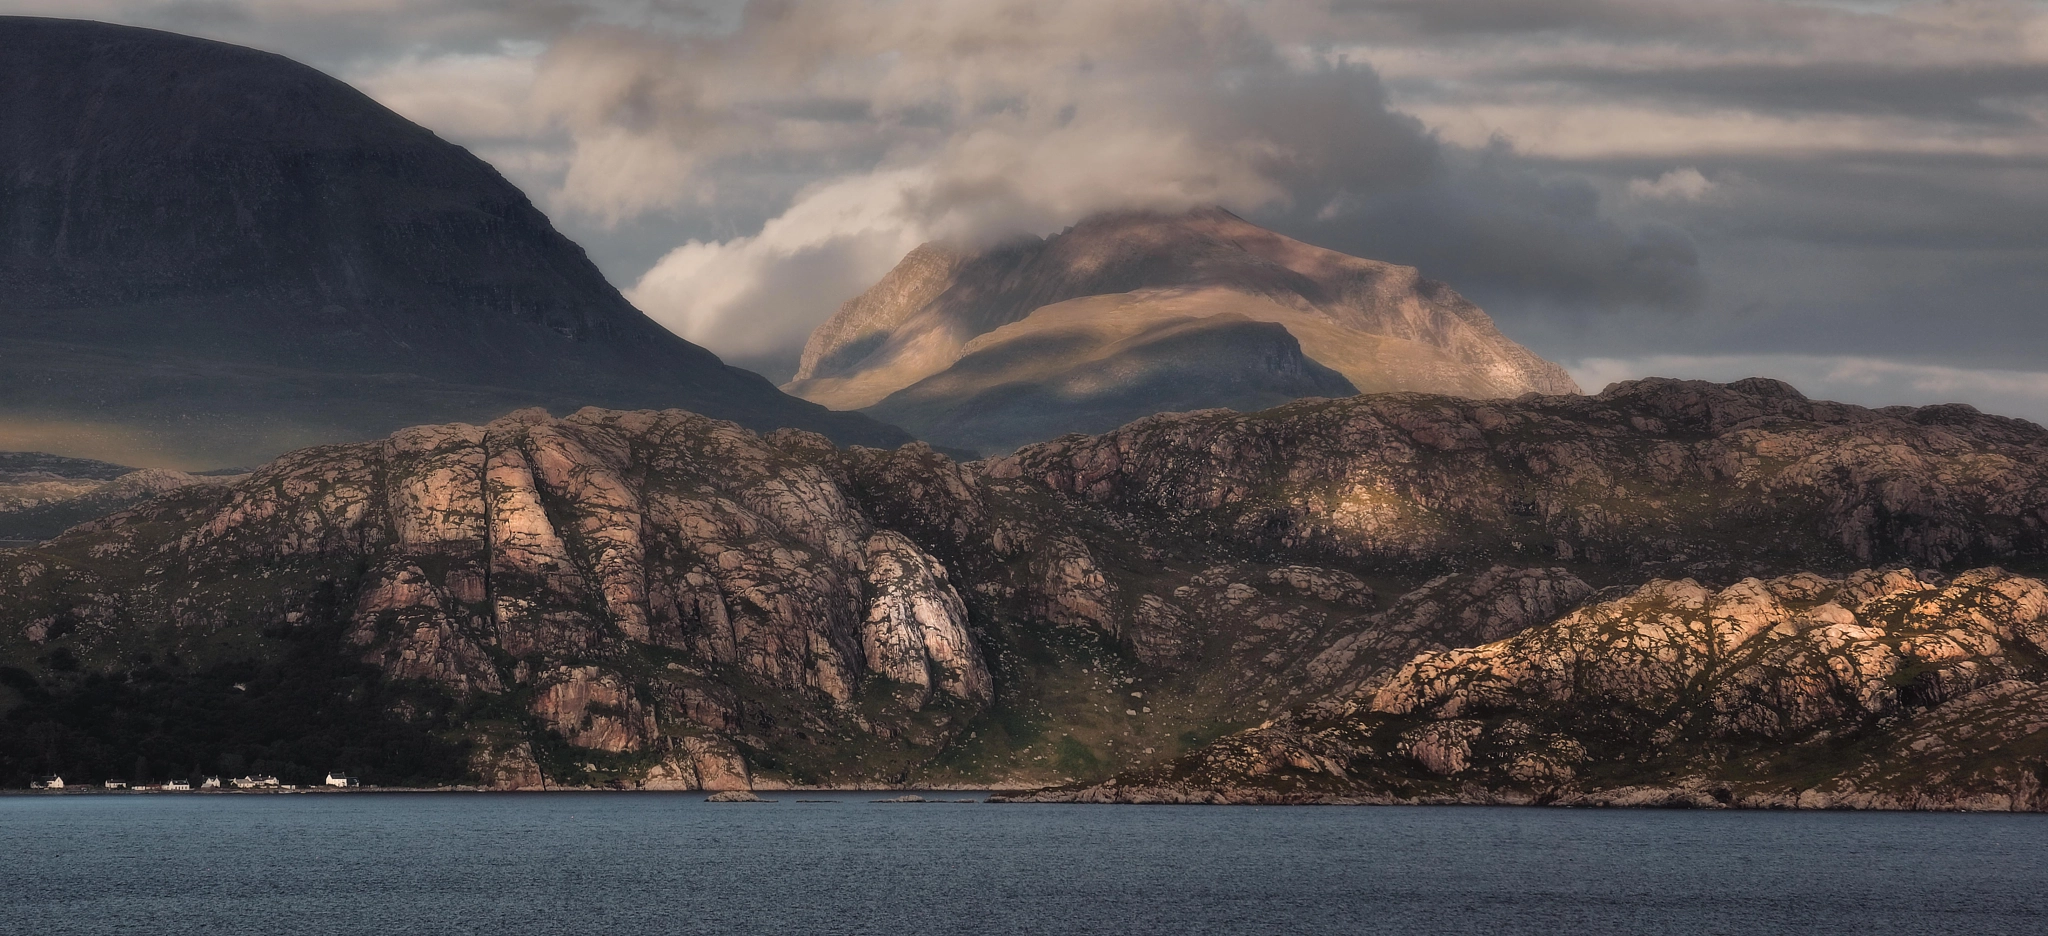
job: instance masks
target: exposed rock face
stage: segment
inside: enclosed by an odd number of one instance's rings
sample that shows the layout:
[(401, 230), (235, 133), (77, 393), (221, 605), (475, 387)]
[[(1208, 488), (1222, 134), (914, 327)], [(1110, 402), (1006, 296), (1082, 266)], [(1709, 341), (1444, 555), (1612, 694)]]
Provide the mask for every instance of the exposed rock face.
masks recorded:
[(1872, 409), (1806, 399), (1781, 382), (1756, 379), (1725, 385), (1659, 379), (1619, 383), (1600, 394), (1483, 402), (1400, 394), (1283, 407), (1264, 414), (1193, 413), (1156, 416), (1100, 436), (1048, 442), (987, 463), (991, 477), (1029, 479), (1120, 511), (1151, 514), (1271, 549), (1310, 549), (1367, 561), (1471, 563), (1474, 556), (1529, 557), (1696, 572), (1742, 564), (1797, 568), (1902, 560), (1937, 565), (2041, 552), (2048, 543), (2048, 432), (2031, 423), (1981, 414), (1966, 406)]
[(1442, 284), (1421, 279), (1416, 270), (1325, 251), (1256, 227), (1218, 208), (1176, 216), (1124, 212), (1093, 217), (1050, 239), (1019, 242), (973, 256), (927, 244), (813, 333), (789, 390), (808, 399), (897, 421), (937, 444), (997, 453), (1070, 432), (1096, 432), (1149, 413), (1221, 407), (1250, 411), (1298, 397), (1406, 390), (1485, 398), (1578, 391), (1566, 372), (1501, 335), (1484, 313)]
[(543, 677), (532, 710), (549, 726), (575, 747), (615, 753), (643, 749), (654, 737), (657, 729), (652, 714), (640, 702), (631, 688), (618, 678), (593, 666), (563, 667)]
[[(403, 431), (383, 446), (385, 498), (371, 490), (377, 465), (362, 464), (364, 505), (334, 505), (365, 522), (350, 534), (395, 546), (357, 605), (357, 634), (369, 635), (394, 613), (422, 615), (439, 628), (469, 629), (513, 656), (583, 654), (617, 640), (692, 652), (708, 662), (733, 666), (774, 687), (848, 701), (866, 671), (929, 687), (928, 665), (941, 674), (935, 683), (957, 698), (987, 700), (988, 677), (964, 632), (964, 610), (938, 562), (896, 533), (874, 531), (839, 484), (818, 466), (786, 462), (750, 432), (682, 413), (581, 413), (563, 422), (528, 410), (482, 428), (459, 426)], [(407, 559), (424, 553), (454, 564), (438, 591), (422, 585), (401, 590), (412, 602), (388, 598), (405, 580), (423, 578)], [(597, 698), (600, 705), (621, 709), (624, 701), (576, 688), (563, 699)], [(645, 451), (646, 461), (632, 459), (640, 445), (673, 445), (687, 437), (693, 445)], [(612, 731), (603, 745), (612, 751), (637, 748)], [(564, 686), (583, 686), (596, 676), (577, 669)], [(369, 512), (381, 498), (387, 522)], [(583, 710), (562, 701), (570, 721)], [(451, 683), (470, 678), (451, 670)]]
[(1495, 566), (1480, 572), (1440, 576), (1397, 598), (1388, 609), (1374, 616), (1367, 627), (1338, 639), (1305, 665), (1305, 675), (1321, 684), (1336, 687), (1335, 696), (1347, 697), (1359, 691), (1367, 681), (1387, 675), (1387, 669), (1422, 652), (1490, 642), (1556, 618), (1594, 594), (1592, 587), (1562, 568), (1532, 569)]
[[(819, 436), (790, 432), (775, 436), (781, 448), (738, 426), (686, 413), (583, 411), (564, 421), (527, 409), (482, 427), (458, 424), (402, 430), (383, 442), (298, 451), (225, 488), (88, 525), (66, 542), (93, 540), (90, 557), (153, 563), (118, 606), (85, 609), (105, 622), (161, 620), (194, 634), (228, 628), (250, 605), (197, 599), (182, 572), (202, 569), (209, 585), (233, 580), (226, 569), (250, 561), (299, 565), (313, 580), (254, 600), (287, 626), (313, 626), (320, 611), (292, 603), (334, 582), (331, 563), (354, 563), (336, 614), (347, 645), (397, 679), (429, 681), (458, 696), (507, 695), (565, 748), (620, 755), (667, 751), (643, 778), (658, 785), (745, 785), (749, 773), (726, 734), (741, 727), (733, 689), (780, 694), (809, 718), (880, 719), (876, 732), (935, 703), (970, 713), (992, 700), (991, 678), (945, 564), (900, 533), (879, 527), (857, 501), (840, 452)], [(485, 743), (514, 753), (480, 763), (502, 782), (526, 782), (515, 744)], [(917, 689), (855, 711), (870, 675)], [(46, 643), (67, 610), (14, 628), (34, 646)], [(963, 485), (957, 467), (939, 458), (941, 474), (925, 483)], [(135, 527), (175, 527), (169, 539), (137, 542)], [(98, 639), (123, 644), (118, 627)]]
[[(1709, 737), (1796, 738), (1823, 725), (1895, 715), (1907, 696), (1934, 703), (2026, 674), (2030, 668), (2006, 657), (2007, 645), (2035, 654), (2048, 646), (2048, 591), (2038, 581), (1987, 569), (1964, 573), (1943, 587), (1927, 583), (1908, 570), (1862, 571), (1837, 581), (1808, 573), (1764, 581), (1750, 578), (1714, 592), (1692, 581), (1654, 581), (1619, 599), (1602, 602), (1498, 643), (1422, 655), (1405, 666), (1371, 697), (1368, 711), (1392, 715), (1425, 713), (1445, 720), (1474, 712), (1561, 706), (1601, 707), (1613, 718), (1637, 719), (1655, 731), (1699, 731)], [(1670, 713), (1697, 696), (1700, 706), (1684, 725), (1674, 725)]]
[(1932, 580), (1905, 569), (1863, 570), (1839, 579), (1805, 573), (1711, 589), (1690, 580), (1658, 580), (1495, 643), (1424, 653), (1334, 715), (1297, 719), (1237, 736), (1164, 769), (1090, 794), (1126, 800), (1364, 798), (1421, 800), (1512, 799), (1569, 803), (1880, 807), (2042, 810), (2048, 765), (2048, 584), (1990, 567)]
[(978, 648), (966, 630), (966, 605), (948, 582), (944, 567), (901, 534), (885, 530), (870, 538), (867, 545), (868, 581), (874, 594), (862, 632), (862, 642), (871, 670), (883, 676), (928, 692), (935, 684), (957, 698), (988, 702), (992, 692), (989, 675)]
[[(1781, 384), (1643, 381), (1597, 395), (1484, 402), (1406, 394), (1295, 403), (1266, 413), (1162, 415), (1099, 437), (1037, 445), (1009, 458), (959, 465), (925, 446), (838, 449), (816, 434), (784, 429), (765, 436), (689, 413), (584, 410), (562, 420), (525, 410), (488, 424), (418, 427), (377, 442), (301, 450), (225, 485), (183, 487), (33, 548), (0, 553), (0, 678), (22, 708), (0, 720), (0, 769), (52, 773), (50, 738), (71, 738), (56, 701), (91, 688), (185, 678), (150, 660), (334, 659), (381, 674), (394, 720), (463, 744), (475, 780), (506, 785), (782, 786), (1045, 785), (1079, 799), (1668, 802), (1889, 806), (2030, 805), (2043, 680), (2041, 637), (2048, 430), (1955, 407), (1876, 411), (1805, 400)], [(232, 701), (231, 674), (200, 688)]]
[(341, 82), (275, 55), (162, 32), (80, 21), (0, 16), (0, 215), (10, 220), (0, 239), (0, 321), (10, 349), (0, 364), (0, 403), (11, 416), (0, 445), (132, 450), (167, 465), (253, 464), (304, 444), (375, 437), (412, 423), (483, 420), (521, 406), (687, 406), (762, 429), (791, 425), (824, 431), (843, 441), (896, 444), (909, 437), (858, 415), (836, 414), (778, 392), (759, 376), (729, 367), (637, 312), (519, 191), (476, 157), (399, 117)]

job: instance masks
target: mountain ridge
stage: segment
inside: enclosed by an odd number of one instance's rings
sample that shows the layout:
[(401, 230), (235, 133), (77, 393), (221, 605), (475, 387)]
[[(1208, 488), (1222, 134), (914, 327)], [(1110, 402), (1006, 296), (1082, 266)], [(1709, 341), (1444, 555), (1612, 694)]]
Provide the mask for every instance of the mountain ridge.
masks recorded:
[(865, 418), (795, 400), (670, 333), (630, 306), (576, 247), (495, 169), (337, 80), (278, 55), (159, 31), (82, 21), (0, 16), (0, 212), (14, 220), (0, 239), (0, 315), (13, 351), (0, 361), (0, 448), (92, 448), (104, 458), (205, 467), (252, 463), (304, 444), (386, 433), (407, 424), (458, 417), (485, 418), (522, 406), (692, 406), (760, 426), (805, 425), (851, 440), (895, 445), (908, 437)]
[[(1415, 793), (1334, 780), (1317, 756), (1357, 778), (1404, 777), (1426, 800), (1541, 801), (1510, 769), (1523, 755), (1580, 744), (1592, 759), (1569, 760), (1589, 801), (1655, 802), (1673, 764), (1703, 779), (1692, 791), (1713, 801), (1715, 749), (1676, 736), (1648, 761), (1613, 760), (1615, 735), (1499, 710), (1469, 739), (1459, 718), (1427, 712), (1358, 729), (1345, 700), (1372, 699), (1416, 661), (1542, 639), (1591, 615), (1640, 632), (1667, 624), (1628, 595), (1705, 595), (1677, 634), (1711, 634), (1723, 619), (1852, 625), (1819, 607), (1833, 599), (1899, 662), (1873, 678), (1896, 688), (1898, 720), (1828, 722), (1841, 744), (1795, 749), (1837, 777), (1854, 773), (1858, 752), (1918, 741), (1977, 752), (1969, 783), (1871, 775), (1833, 804), (1943, 809), (1992, 802), (2042, 809), (2022, 781), (2042, 769), (2029, 703), (2044, 676), (2022, 643), (2041, 621), (2032, 604), (1977, 596), (2048, 590), (2048, 429), (1959, 406), (1873, 409), (1806, 399), (1784, 383), (1640, 380), (1597, 393), (1483, 401), (1413, 393), (1299, 401), (1253, 415), (1218, 411), (1152, 416), (1102, 436), (1066, 438), (964, 465), (922, 446), (841, 449), (806, 431), (755, 432), (686, 412), (521, 411), (488, 424), (415, 427), (380, 442), (303, 449), (229, 483), (183, 488), (0, 560), (0, 775), (124, 771), (140, 747), (152, 763), (270, 762), (281, 777), (343, 767), (376, 783), (433, 779), (502, 786), (1049, 786), (1043, 798), (1115, 798), (1173, 764), (1281, 765), (1181, 791), (1218, 801), (1289, 801), (1316, 775), (1315, 798), (1369, 800)], [(158, 710), (241, 711), (238, 683), (319, 730), (310, 748), (281, 721), (228, 743), (147, 715)], [(1923, 626), (1867, 603), (1821, 597), (1847, 580), (1900, 582), (1881, 606), (1955, 624)], [(1583, 643), (1585, 663), (1626, 673), (1623, 643)], [(1791, 612), (1749, 613), (1777, 581), (1818, 583), (1776, 599)], [(330, 699), (358, 700), (355, 722), (322, 720)], [(1471, 775), (1432, 773), (1460, 749)], [(2004, 685), (1978, 709), (1943, 706)], [(1761, 708), (1796, 715), (1797, 693)], [(1822, 632), (1799, 624), (1771, 647)], [(1963, 733), (2004, 725), (1973, 749)]]

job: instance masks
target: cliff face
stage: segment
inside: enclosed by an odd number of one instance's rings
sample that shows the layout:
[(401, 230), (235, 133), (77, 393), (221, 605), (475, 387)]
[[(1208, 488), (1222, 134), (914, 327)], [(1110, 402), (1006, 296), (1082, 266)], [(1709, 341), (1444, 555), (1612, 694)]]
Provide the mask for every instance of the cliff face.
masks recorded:
[(1476, 801), (1627, 805), (2045, 810), (2048, 799), (2048, 584), (1990, 567), (1949, 577), (1900, 569), (1860, 571), (1838, 579), (1806, 573), (1709, 589), (1692, 580), (1652, 581), (1496, 643), (1423, 653), (1376, 684), (1224, 741), (1164, 768), (1118, 778), (1105, 786), (1040, 797), (1097, 801)]
[[(812, 334), (789, 392), (838, 408), (858, 408), (902, 423), (933, 443), (997, 452), (1071, 431), (1098, 431), (1151, 412), (1223, 406), (1252, 410), (1273, 400), (1356, 391), (1418, 391), (1484, 398), (1578, 391), (1566, 372), (1503, 336), (1483, 312), (1442, 284), (1422, 279), (1416, 270), (1326, 251), (1259, 228), (1218, 208), (1174, 216), (1122, 212), (1091, 217), (1053, 238), (1020, 242), (973, 254), (927, 244)], [(1313, 366), (1337, 372), (1343, 383), (1309, 386), (1265, 362), (1258, 342), (1245, 343), (1236, 358), (1219, 363), (1237, 344), (1212, 344), (1183, 355), (1183, 376), (1164, 378), (1155, 362), (1125, 346), (1135, 335), (1213, 319), (1244, 319), (1281, 326)], [(1050, 426), (1039, 398), (1058, 398), (1073, 415), (1062, 425)], [(1220, 385), (1200, 379), (1204, 369), (1233, 375)]]
[[(2040, 717), (2042, 589), (2048, 430), (1955, 407), (1874, 411), (1806, 400), (1781, 384), (1642, 381), (1598, 394), (1486, 402), (1403, 394), (1299, 402), (1254, 415), (1217, 412), (1154, 417), (1105, 435), (1037, 445), (1008, 458), (960, 466), (927, 448), (839, 449), (809, 432), (753, 433), (691, 413), (585, 410), (562, 420), (527, 410), (489, 424), (410, 428), (385, 441), (298, 451), (230, 484), (185, 488), (0, 559), (0, 759), (12, 774), (102, 764), (122, 754), (106, 693), (179, 693), (193, 706), (239, 712), (244, 690), (316, 719), (343, 700), (420, 754), (403, 770), (336, 726), (333, 757), (372, 777), (462, 769), (494, 785), (988, 784), (1058, 786), (1051, 798), (1661, 801), (1660, 797), (1887, 806), (2038, 805), (2025, 790)], [(318, 660), (344, 661), (302, 690), (286, 677)], [(250, 740), (234, 757), (278, 757), (278, 741)], [(223, 757), (195, 738), (176, 757)]]
[[(570, 747), (654, 759), (670, 777), (702, 776), (707, 749), (733, 763), (732, 747), (697, 735), (738, 728), (734, 682), (831, 711), (884, 679), (880, 717), (901, 722), (935, 701), (970, 710), (989, 696), (989, 673), (965, 631), (965, 609), (941, 565), (900, 534), (878, 528), (854, 505), (844, 473), (821, 465), (837, 452), (822, 436), (782, 434), (788, 453), (734, 425), (693, 415), (584, 411), (566, 421), (529, 409), (483, 427), (457, 425), (404, 430), (382, 443), (308, 449), (275, 461), (230, 489), (178, 498), (72, 533), (125, 579), (112, 601), (29, 622), (26, 633), (39, 642), (60, 626), (74, 628), (95, 653), (131, 654), (140, 648), (126, 623), (164, 619), (195, 639), (234, 630), (246, 614), (282, 627), (338, 627), (344, 645), (395, 678), (435, 683), (456, 697), (513, 694), (528, 716)], [(63, 572), (36, 562), (20, 583), (31, 596)], [(249, 562), (278, 570), (276, 586), (257, 586), (233, 570)], [(301, 604), (339, 585), (346, 599), (318, 609)], [(174, 540), (137, 542), (136, 529), (175, 528)]]
[(11, 350), (0, 363), (0, 402), (10, 414), (0, 445), (30, 449), (57, 444), (206, 466), (254, 463), (311, 442), (376, 437), (411, 423), (488, 418), (520, 406), (687, 406), (763, 429), (789, 425), (818, 429), (844, 441), (897, 444), (908, 437), (859, 416), (835, 414), (787, 395), (671, 334), (630, 306), (521, 193), (481, 160), (405, 120), (339, 81), (275, 55), (161, 32), (80, 21), (0, 16), (0, 217), (0, 321)]

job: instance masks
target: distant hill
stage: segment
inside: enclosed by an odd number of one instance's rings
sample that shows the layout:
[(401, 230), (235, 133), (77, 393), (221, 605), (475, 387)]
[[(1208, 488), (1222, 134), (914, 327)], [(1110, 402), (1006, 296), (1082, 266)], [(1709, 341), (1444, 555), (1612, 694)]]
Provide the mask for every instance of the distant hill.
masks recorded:
[(928, 243), (813, 333), (795, 378), (783, 389), (828, 406), (866, 411), (937, 444), (994, 454), (1070, 432), (1100, 432), (1152, 413), (1218, 407), (1252, 411), (1304, 396), (1345, 396), (1360, 392), (1419, 391), (1475, 398), (1579, 392), (1567, 372), (1502, 335), (1485, 313), (1443, 284), (1423, 279), (1415, 269), (1345, 255), (1292, 240), (1213, 207), (1180, 215), (1128, 212), (1097, 215), (1052, 238), (1024, 240), (974, 254)]
[(91, 459), (73, 458), (38, 452), (0, 452), (0, 483), (20, 483), (45, 480), (78, 480), (109, 481), (136, 470), (131, 467)]
[(0, 549), (48, 539), (77, 524), (131, 506), (158, 495), (186, 487), (224, 483), (235, 478), (236, 472), (198, 475), (163, 469), (139, 469), (95, 460), (63, 457), (39, 452), (0, 452)]
[(201, 467), (256, 463), (300, 445), (375, 436), (421, 421), (487, 420), (519, 406), (685, 408), (760, 429), (788, 426), (817, 430), (839, 441), (896, 445), (909, 437), (860, 415), (836, 413), (778, 392), (769, 382), (671, 334), (631, 306), (521, 192), (480, 159), (391, 112), (342, 82), (276, 55), (157, 31), (68, 20), (0, 16), (0, 335), (0, 448), (45, 449), (142, 463)]

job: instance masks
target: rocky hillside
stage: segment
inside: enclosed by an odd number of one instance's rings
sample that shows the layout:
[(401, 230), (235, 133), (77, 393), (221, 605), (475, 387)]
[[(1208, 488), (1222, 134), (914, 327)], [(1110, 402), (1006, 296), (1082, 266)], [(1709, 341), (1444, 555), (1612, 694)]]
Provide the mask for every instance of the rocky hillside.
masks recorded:
[[(1069, 432), (1098, 432), (1155, 412), (1221, 407), (1252, 411), (1286, 399), (1403, 390), (1486, 398), (1578, 391), (1566, 372), (1503, 336), (1483, 312), (1442, 284), (1422, 279), (1416, 270), (1322, 250), (1257, 227), (1219, 208), (1174, 216), (1126, 212), (1095, 216), (1052, 238), (1018, 242), (975, 254), (927, 244), (812, 334), (789, 392), (837, 408), (858, 409), (904, 425), (934, 444), (997, 453)], [(1246, 321), (1280, 326), (1259, 331), (1243, 326)]]
[(1121, 776), (1095, 787), (1042, 793), (1025, 799), (1121, 802), (1465, 802), (1833, 808), (2048, 810), (2048, 584), (1991, 567), (1950, 577), (1901, 569), (1865, 570), (1838, 579), (1805, 573), (1711, 589), (1693, 580), (1653, 580), (1501, 641), (1423, 653), (1366, 689), (1335, 697), (1161, 767)]
[(1200, 413), (1159, 415), (1102, 435), (1036, 445), (986, 465), (991, 476), (1027, 478), (1084, 501), (1265, 550), (1300, 550), (1378, 566), (1461, 567), (1480, 561), (1584, 561), (1600, 566), (1714, 577), (1898, 560), (1949, 567), (2040, 554), (2048, 541), (2048, 432), (2030, 422), (1982, 414), (1965, 405), (1880, 409), (1809, 400), (1781, 381), (1754, 378), (1726, 385), (1653, 379), (1616, 384), (1600, 394), (1485, 402), (1396, 393), (1360, 400), (1303, 402), (1260, 414)]
[(0, 447), (83, 452), (132, 463), (202, 467), (255, 463), (312, 442), (379, 437), (407, 424), (493, 417), (520, 406), (688, 407), (765, 430), (786, 425), (816, 429), (848, 443), (898, 444), (909, 437), (870, 420), (795, 399), (668, 332), (631, 306), (520, 192), (480, 159), (396, 115), (340, 81), (275, 55), (167, 33), (81, 21), (0, 16), (0, 218), (0, 322), (9, 346), (0, 363)]
[[(2037, 576), (2048, 553), (2048, 430), (1959, 407), (1877, 410), (1807, 400), (1782, 383), (1756, 380), (1727, 385), (1642, 380), (1601, 393), (1486, 401), (1402, 393), (1298, 402), (1256, 414), (1182, 413), (962, 466), (922, 446), (841, 449), (808, 432), (756, 433), (686, 412), (517, 413), (488, 425), (410, 428), (383, 442), (304, 449), (226, 486), (184, 488), (0, 561), (0, 782), (47, 770), (144, 773), (132, 764), (255, 765), (286, 775), (343, 767), (378, 782), (471, 778), (499, 785), (989, 785), (1053, 787), (1053, 797), (1305, 798), (1650, 801), (1681, 788), (1738, 803), (1809, 789), (1851, 805), (1983, 804), (2023, 792), (2039, 672)], [(1945, 773), (1883, 774), (1883, 751), (1927, 737), (1956, 753)], [(1555, 749), (1556, 776), (1539, 784), (1519, 760)], [(1966, 740), (2001, 713), (1998, 742), (1980, 749)]]

